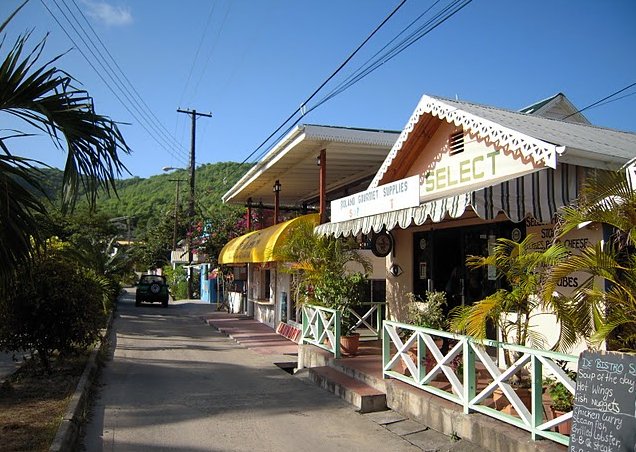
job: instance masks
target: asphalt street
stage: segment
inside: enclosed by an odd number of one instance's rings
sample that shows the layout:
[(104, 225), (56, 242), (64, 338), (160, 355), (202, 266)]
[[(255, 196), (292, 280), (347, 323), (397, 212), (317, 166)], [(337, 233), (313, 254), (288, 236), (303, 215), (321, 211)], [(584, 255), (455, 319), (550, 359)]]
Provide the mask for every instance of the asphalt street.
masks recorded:
[(131, 292), (120, 301), (111, 336), (111, 358), (102, 370), (82, 444), (82, 451), (280, 451), (292, 449), (306, 451), (411, 451), (420, 450), (401, 437), (354, 411), (353, 407), (335, 396), (280, 369), (273, 363), (290, 361), (290, 356), (259, 354), (243, 347), (203, 322), (202, 316), (213, 315), (213, 305), (195, 302), (177, 302), (164, 309), (159, 304), (134, 307), (134, 298)]

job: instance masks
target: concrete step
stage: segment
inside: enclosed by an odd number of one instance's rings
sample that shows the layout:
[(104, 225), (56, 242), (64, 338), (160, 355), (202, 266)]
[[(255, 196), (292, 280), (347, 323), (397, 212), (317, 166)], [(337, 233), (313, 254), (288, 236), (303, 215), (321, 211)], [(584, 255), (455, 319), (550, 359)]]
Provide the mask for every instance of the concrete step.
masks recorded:
[(362, 382), (340, 372), (328, 366), (316, 367), (308, 369), (308, 377), (316, 384), (340, 397), (353, 405), (362, 413), (366, 413), (386, 410), (386, 394)]

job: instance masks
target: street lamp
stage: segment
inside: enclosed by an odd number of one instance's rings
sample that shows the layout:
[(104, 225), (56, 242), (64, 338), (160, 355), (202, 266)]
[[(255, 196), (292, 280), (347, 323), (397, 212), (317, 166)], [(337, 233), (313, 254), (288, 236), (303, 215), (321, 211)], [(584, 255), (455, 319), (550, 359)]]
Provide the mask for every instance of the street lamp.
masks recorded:
[(273, 186), (273, 191), (275, 195), (274, 216), (274, 224), (278, 224), (279, 216), (279, 196), (281, 189), (281, 185), (279, 181), (280, 180), (276, 180), (274, 185)]

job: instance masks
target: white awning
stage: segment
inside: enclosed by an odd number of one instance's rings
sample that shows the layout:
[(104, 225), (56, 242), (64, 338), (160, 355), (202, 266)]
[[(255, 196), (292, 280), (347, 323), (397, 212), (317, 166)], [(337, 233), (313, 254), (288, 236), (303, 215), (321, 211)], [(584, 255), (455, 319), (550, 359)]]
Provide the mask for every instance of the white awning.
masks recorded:
[(556, 169), (547, 168), (537, 172), (492, 186), (448, 198), (431, 201), (418, 206), (336, 223), (328, 223), (317, 226), (315, 232), (322, 235), (347, 236), (360, 233), (367, 234), (385, 229), (390, 231), (398, 226), (403, 229), (413, 225), (422, 225), (428, 220), (434, 223), (438, 223), (445, 219), (461, 217), (469, 205), (481, 219), (492, 220), (501, 212), (514, 222), (520, 222), (529, 215), (542, 222), (550, 221), (560, 207), (570, 204), (578, 196), (577, 171), (585, 171), (580, 167), (560, 163)]

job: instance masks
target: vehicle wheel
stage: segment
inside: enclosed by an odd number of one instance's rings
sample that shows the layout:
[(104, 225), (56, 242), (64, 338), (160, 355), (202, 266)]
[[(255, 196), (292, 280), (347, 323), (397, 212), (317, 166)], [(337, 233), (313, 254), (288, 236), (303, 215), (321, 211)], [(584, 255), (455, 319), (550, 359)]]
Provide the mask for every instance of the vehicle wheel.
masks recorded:
[(140, 305), (141, 307), (141, 301), (140, 299), (136, 299), (135, 302), (135, 306), (139, 307)]
[(160, 293), (161, 289), (160, 285), (156, 283), (154, 283), (150, 285), (150, 292), (154, 294), (156, 294)]
[(162, 306), (165, 308), (169, 307), (168, 306), (168, 300), (164, 300), (163, 302), (162, 300)]

